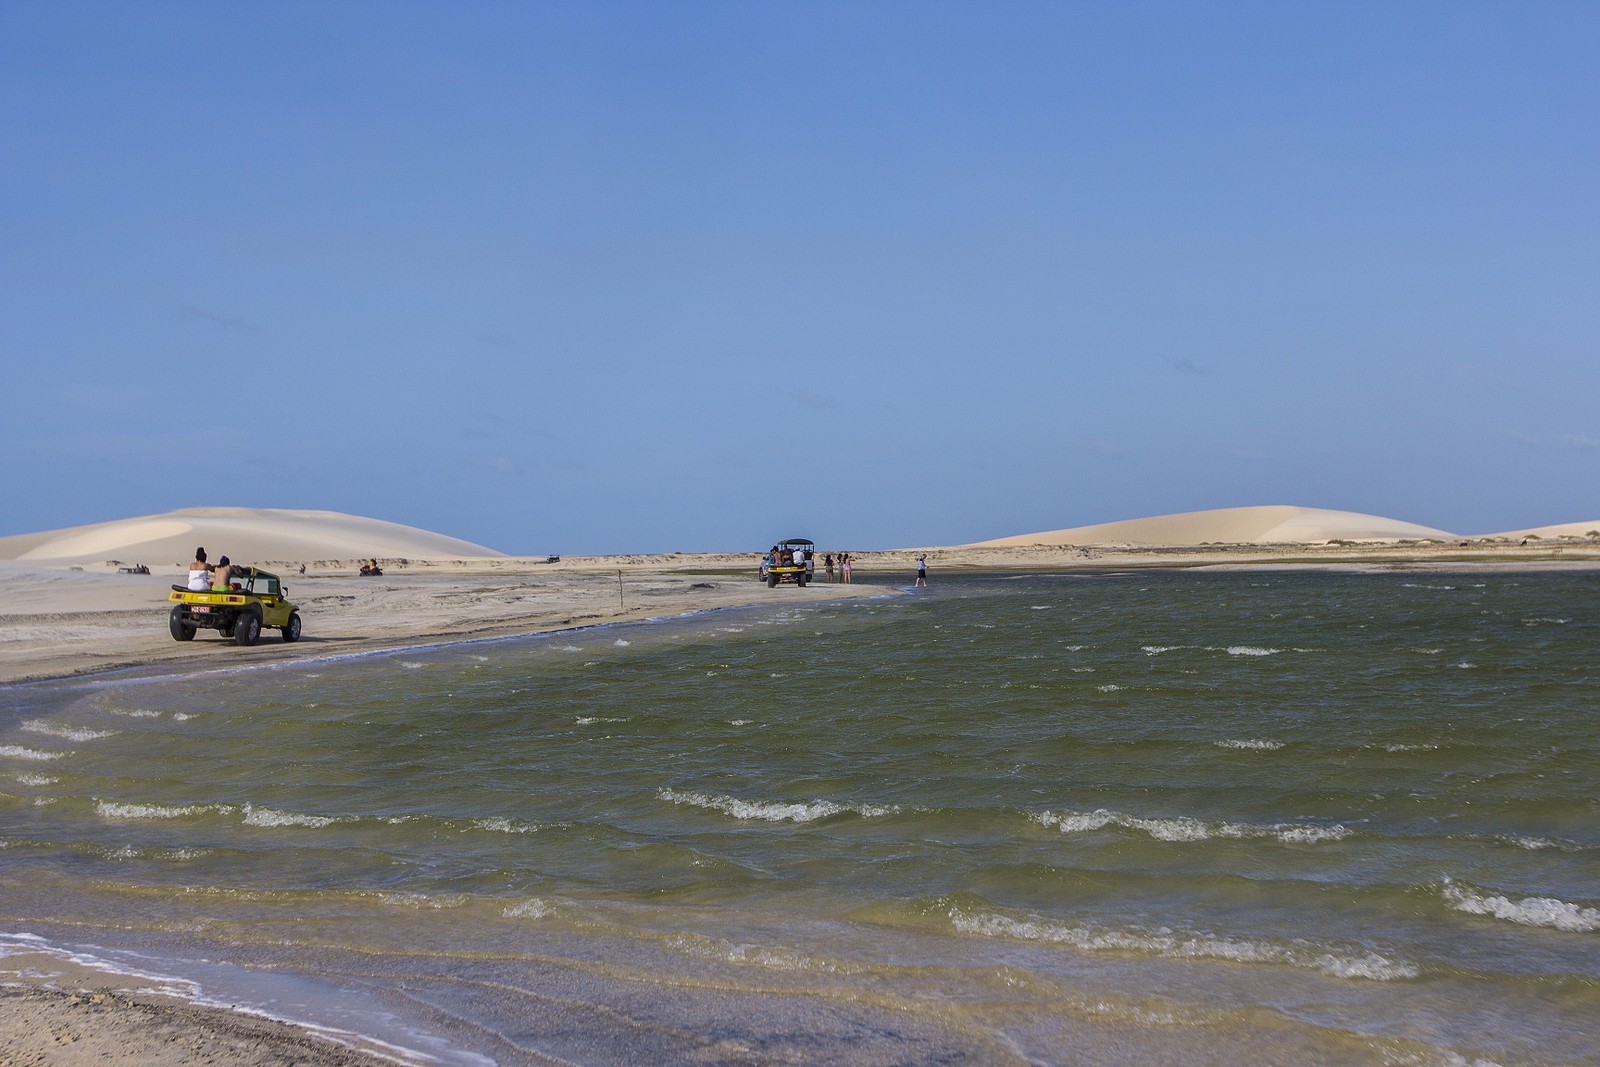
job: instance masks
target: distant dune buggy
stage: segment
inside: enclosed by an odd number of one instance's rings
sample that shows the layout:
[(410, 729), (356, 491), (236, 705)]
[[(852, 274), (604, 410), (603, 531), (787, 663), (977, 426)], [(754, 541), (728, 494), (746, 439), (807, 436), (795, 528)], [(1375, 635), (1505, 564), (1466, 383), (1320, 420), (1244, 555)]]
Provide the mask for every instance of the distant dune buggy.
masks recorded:
[(764, 556), (759, 569), (759, 579), (766, 582), (769, 588), (775, 587), (781, 582), (792, 582), (800, 587), (805, 587), (812, 578), (814, 571), (814, 562), (812, 558), (813, 542), (806, 539), (787, 539), (777, 543), (773, 550)]

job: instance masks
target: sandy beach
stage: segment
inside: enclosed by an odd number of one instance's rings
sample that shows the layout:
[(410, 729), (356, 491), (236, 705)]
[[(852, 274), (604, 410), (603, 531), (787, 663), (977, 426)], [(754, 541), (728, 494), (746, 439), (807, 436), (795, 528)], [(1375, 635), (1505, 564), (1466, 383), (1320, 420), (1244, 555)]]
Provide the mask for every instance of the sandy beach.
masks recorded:
[(395, 1063), (394, 1059), (352, 1049), (285, 1023), (250, 1016), (220, 1008), (208, 1008), (106, 990), (57, 991), (37, 986), (0, 987), (0, 1045), (6, 1064), (21, 1067), (86, 1067), (111, 1063), (166, 1065), (224, 1064), (239, 1067), (355, 1067)]
[(941, 570), (1106, 570), (1153, 567), (1274, 567), (1398, 570), (1465, 568), (1600, 568), (1600, 543), (1560, 542), (1439, 544), (1138, 546), (1134, 545), (1019, 545), (1007, 547), (956, 546), (853, 553), (855, 582), (768, 589), (756, 579), (757, 554), (686, 554), (564, 558), (558, 564), (523, 558), (433, 561), (383, 559), (383, 576), (361, 577), (358, 560), (314, 562), (305, 573), (274, 562), (305, 619), (305, 636), (288, 645), (269, 632), (256, 647), (244, 649), (209, 632), (188, 643), (173, 642), (165, 627), (166, 596), (181, 572), (176, 566), (153, 568), (150, 575), (117, 573), (116, 564), (81, 565), (80, 569), (44, 568), (0, 561), (0, 685), (152, 665), (198, 671), (535, 633), (759, 604), (882, 595), (912, 583), (918, 555), (926, 555), (935, 582)]
[[(1320, 528), (1305, 517), (1245, 509), (1241, 527), (1163, 519), (1096, 530), (1094, 541), (1081, 529), (1008, 538), (982, 544), (854, 553), (854, 584), (824, 583), (820, 545), (816, 584), (769, 589), (756, 578), (756, 552), (561, 558), (504, 556), (431, 535), (409, 542), (400, 534), (383, 541), (382, 577), (359, 576), (360, 558), (314, 558), (281, 547), (337, 542), (316, 523), (355, 524), (351, 540), (378, 543), (361, 521), (320, 513), (268, 513), (230, 517), (227, 529), (161, 517), (131, 520), (123, 530), (67, 531), (67, 540), (37, 534), (0, 541), (0, 685), (113, 671), (202, 672), (595, 626), (755, 605), (890, 595), (911, 584), (918, 555), (927, 555), (932, 581), (959, 570), (1104, 572), (1137, 568), (1330, 568), (1344, 570), (1600, 570), (1600, 541), (1584, 535), (1594, 523), (1469, 540), (1446, 534), (1355, 540), (1368, 531), (1348, 522)], [(292, 1026), (129, 986), (122, 976), (57, 964), (48, 968), (13, 954), (0, 959), (0, 1062), (74, 1067), (95, 1063), (262, 1065), (390, 1063), (377, 1051), (359, 1049)], [(249, 649), (205, 631), (193, 642), (173, 642), (166, 625), (166, 597), (200, 539), (280, 573), (305, 619), (304, 638), (290, 645), (271, 632)], [(1286, 529), (1295, 539), (1260, 543), (1250, 539)], [(150, 573), (126, 573), (141, 563)]]

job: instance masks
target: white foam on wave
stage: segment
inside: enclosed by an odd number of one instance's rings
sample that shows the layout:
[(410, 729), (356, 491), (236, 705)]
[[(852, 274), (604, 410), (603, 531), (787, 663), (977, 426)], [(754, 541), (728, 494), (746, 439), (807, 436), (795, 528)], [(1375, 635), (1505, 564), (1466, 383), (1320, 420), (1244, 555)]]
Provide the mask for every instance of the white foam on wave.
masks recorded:
[(473, 825), (481, 829), (493, 832), (522, 834), (535, 832), (541, 828), (538, 824), (527, 823), (503, 817), (491, 817), (473, 821)]
[(15, 778), (20, 784), (39, 787), (57, 784), (60, 780), (55, 776), (27, 773), (16, 774)]
[(67, 740), (81, 742), (113, 736), (120, 732), (115, 730), (96, 730), (68, 725), (40, 719), (24, 721), (21, 725), (21, 729)]
[(1214, 839), (1274, 839), (1291, 844), (1314, 844), (1345, 839), (1354, 832), (1342, 825), (1316, 826), (1277, 824), (1265, 826), (1225, 822), (1212, 822), (1185, 816), (1151, 819), (1101, 809), (1088, 813), (1056, 812), (1046, 811), (1029, 816), (1042, 825), (1066, 833), (1092, 832), (1110, 826), (1142, 832), (1157, 840), (1168, 842), (1196, 842)]
[(714, 796), (663, 788), (656, 795), (665, 801), (718, 811), (743, 820), (804, 823), (852, 812), (865, 818), (892, 814), (899, 811), (899, 807), (817, 800), (805, 803), (749, 801), (727, 796)]
[(58, 759), (69, 753), (58, 751), (42, 751), (15, 745), (0, 745), (0, 758), (10, 758), (34, 761), (48, 761)]
[(608, 723), (613, 724), (626, 722), (627, 718), (619, 717), (593, 716), (580, 716), (575, 721), (575, 725), (592, 725), (604, 723)]
[(1173, 651), (1195, 648), (1191, 645), (1175, 646), (1145, 645), (1147, 646), (1141, 646), (1141, 651), (1150, 656), (1158, 655)]
[(1228, 646), (1225, 651), (1230, 655), (1261, 657), (1279, 654), (1285, 650), (1274, 648), (1251, 646)]
[(1229, 739), (1213, 742), (1215, 746), (1228, 749), (1274, 751), (1284, 748), (1284, 742), (1261, 739)]
[(114, 819), (175, 819), (215, 813), (224, 813), (234, 810), (225, 805), (172, 805), (128, 803), (100, 800), (96, 802), (96, 813), (103, 818)]
[(245, 814), (243, 822), (247, 825), (272, 828), (289, 827), (322, 828), (339, 821), (333, 817), (321, 816), (282, 811), (246, 804), (244, 808)]
[(1582, 906), (1554, 898), (1540, 897), (1527, 897), (1517, 900), (1498, 894), (1481, 894), (1463, 886), (1447, 882), (1442, 889), (1443, 896), (1453, 910), (1529, 926), (1550, 928), (1572, 933), (1591, 933), (1600, 931), (1600, 909)]
[(614, 642), (614, 647), (629, 647), (632, 643), (622, 638), (617, 638)]
[(552, 908), (547, 902), (539, 898), (534, 897), (506, 907), (501, 912), (502, 916), (509, 918), (517, 918), (538, 919), (543, 918), (551, 913)]
[(1504, 836), (1499, 839), (1523, 849), (1530, 850), (1558, 849), (1564, 851), (1578, 851), (1584, 847), (1556, 839), (1525, 836)]
[(1125, 687), (1112, 683), (1096, 686), (1097, 691), (1104, 693), (1108, 693), (1113, 692), (1120, 691)]
[(1421, 970), (1413, 963), (1392, 960), (1376, 953), (1342, 953), (1306, 943), (1287, 945), (1220, 937), (1208, 934), (1180, 934), (1164, 928), (1154, 931), (1104, 929), (1065, 925), (1037, 919), (1021, 920), (998, 914), (973, 913), (952, 907), (949, 914), (952, 923), (960, 933), (1072, 947), (1087, 951), (1120, 951), (1177, 959), (1216, 959), (1240, 963), (1268, 963), (1317, 970), (1336, 978), (1384, 981), (1417, 977)]
[(144, 861), (152, 859), (173, 862), (188, 862), (211, 854), (211, 850), (202, 848), (142, 848), (134, 846), (125, 846), (104, 854), (114, 860), (135, 860)]

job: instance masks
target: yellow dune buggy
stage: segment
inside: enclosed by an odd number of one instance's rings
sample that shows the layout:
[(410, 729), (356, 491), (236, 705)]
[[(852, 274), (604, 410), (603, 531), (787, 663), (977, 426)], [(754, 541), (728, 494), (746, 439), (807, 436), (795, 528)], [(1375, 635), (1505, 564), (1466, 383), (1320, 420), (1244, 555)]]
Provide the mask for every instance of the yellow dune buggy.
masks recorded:
[(249, 566), (233, 567), (230, 577), (231, 589), (226, 591), (193, 591), (175, 584), (168, 598), (173, 604), (169, 614), (169, 626), (172, 637), (180, 641), (191, 641), (199, 628), (216, 629), (239, 645), (256, 644), (264, 627), (278, 628), (285, 642), (297, 641), (301, 637), (302, 622), (296, 605), (289, 601), (277, 575)]

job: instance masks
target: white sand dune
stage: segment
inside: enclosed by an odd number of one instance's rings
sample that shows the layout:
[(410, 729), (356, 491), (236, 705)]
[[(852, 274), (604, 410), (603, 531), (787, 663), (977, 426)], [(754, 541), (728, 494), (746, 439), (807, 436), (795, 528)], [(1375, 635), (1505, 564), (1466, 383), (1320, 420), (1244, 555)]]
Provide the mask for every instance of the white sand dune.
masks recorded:
[(1495, 534), (1481, 535), (1490, 538), (1522, 539), (1535, 537), (1545, 539), (1567, 537), (1588, 537), (1591, 532), (1600, 532), (1600, 518), (1592, 521), (1557, 524)]
[(192, 561), (196, 547), (205, 547), (213, 561), (225, 553), (238, 562), (301, 562), (368, 557), (449, 560), (500, 557), (504, 554), (477, 544), (401, 524), (328, 511), (222, 507), (197, 508), (44, 532), (0, 538), (0, 559), (46, 567), (96, 563), (112, 560), (161, 567)]
[(1190, 546), (1211, 543), (1244, 544), (1321, 543), (1334, 540), (1383, 541), (1435, 539), (1452, 540), (1458, 535), (1408, 522), (1354, 512), (1292, 506), (1259, 506), (1219, 509), (1173, 514), (1000, 538), (976, 543), (973, 547), (1016, 547), (1032, 545), (1076, 545), (1119, 544), (1165, 546)]

